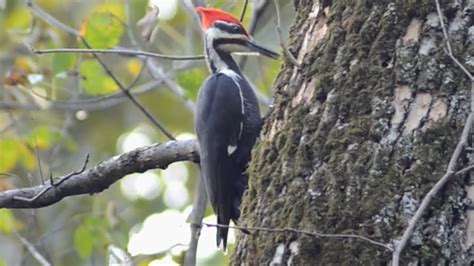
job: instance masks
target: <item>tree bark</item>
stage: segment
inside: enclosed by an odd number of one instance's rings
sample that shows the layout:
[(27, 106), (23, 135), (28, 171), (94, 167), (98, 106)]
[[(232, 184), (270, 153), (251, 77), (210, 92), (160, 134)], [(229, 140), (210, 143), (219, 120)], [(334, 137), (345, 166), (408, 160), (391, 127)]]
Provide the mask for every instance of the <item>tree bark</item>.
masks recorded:
[[(250, 181), (242, 206), (241, 227), (291, 228), (322, 233), (344, 233), (361, 235), (380, 242), (395, 245), (400, 238), (423, 197), (444, 173), (451, 155), (457, 143), (470, 108), (470, 81), (446, 54), (443, 35), (434, 0), (386, 1), (356, 0), (349, 1), (311, 0), (294, 0), (297, 16), (290, 32), (290, 49), (302, 65), (299, 70), (289, 62), (285, 62), (275, 84), (275, 107), (264, 126), (249, 169)], [(233, 265), (369, 265), (390, 263), (392, 252), (366, 242), (347, 238), (320, 238), (294, 233), (256, 231), (249, 235), (240, 234), (232, 259)], [(422, 265), (442, 264), (467, 265), (474, 263), (470, 220), (470, 175), (454, 177), (436, 197), (418, 225), (402, 255), (401, 264)], [(473, 1), (447, 0), (440, 3), (454, 54), (472, 73), (474, 69), (474, 5)], [(463, 153), (459, 162), (459, 168), (469, 165), (469, 154)]]

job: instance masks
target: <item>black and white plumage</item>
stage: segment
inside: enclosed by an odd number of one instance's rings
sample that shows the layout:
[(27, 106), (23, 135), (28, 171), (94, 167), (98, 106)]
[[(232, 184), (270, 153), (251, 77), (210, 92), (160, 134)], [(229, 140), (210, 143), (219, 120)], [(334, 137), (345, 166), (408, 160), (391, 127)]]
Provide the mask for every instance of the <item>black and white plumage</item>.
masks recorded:
[[(240, 215), (240, 206), (242, 195), (247, 185), (246, 169), (250, 156), (261, 126), (261, 118), (258, 101), (251, 85), (244, 76), (231, 56), (231, 52), (259, 52), (276, 58), (277, 54), (259, 46), (249, 37), (242, 25), (234, 20), (229, 21), (228, 14), (224, 12), (224, 18), (218, 13), (213, 13), (206, 17), (206, 12), (223, 12), (218, 10), (200, 8), (204, 21), (209, 24), (204, 30), (206, 58), (211, 74), (203, 83), (199, 92), (195, 120), (195, 126), (200, 146), (201, 164), (202, 175), (209, 198), (216, 215), (218, 224), (228, 225), (231, 219), (236, 223)], [(224, 249), (226, 249), (228, 228), (218, 228), (217, 239), (217, 246), (222, 240)], [(214, 18), (212, 23), (208, 21)]]

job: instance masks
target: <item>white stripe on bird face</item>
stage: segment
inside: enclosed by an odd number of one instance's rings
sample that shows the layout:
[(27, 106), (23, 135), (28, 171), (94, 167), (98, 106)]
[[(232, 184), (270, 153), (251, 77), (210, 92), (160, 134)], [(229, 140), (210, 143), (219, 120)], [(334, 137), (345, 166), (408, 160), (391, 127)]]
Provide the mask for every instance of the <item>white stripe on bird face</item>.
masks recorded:
[[(214, 40), (225, 39), (239, 40), (246, 41), (250, 41), (251, 39), (250, 37), (244, 34), (240, 33), (231, 33), (223, 30), (214, 26), (211, 26), (205, 30), (206, 45), (208, 50), (211, 50), (215, 47), (212, 47)], [(254, 52), (250, 48), (246, 46), (233, 43), (227, 44), (222, 44), (217, 47), (217, 49), (230, 53), (237, 52), (243, 53), (250, 52)], [(219, 21), (216, 23), (226, 24), (230, 26), (240, 26), (236, 24), (223, 21)], [(215, 59), (212, 56), (211, 59)]]
[(210, 26), (212, 27), (207, 28), (204, 32), (208, 45), (212, 45), (212, 41), (214, 40), (221, 39), (232, 39), (247, 40), (251, 39), (249, 37), (243, 34), (240, 34), (230, 33), (217, 28)]

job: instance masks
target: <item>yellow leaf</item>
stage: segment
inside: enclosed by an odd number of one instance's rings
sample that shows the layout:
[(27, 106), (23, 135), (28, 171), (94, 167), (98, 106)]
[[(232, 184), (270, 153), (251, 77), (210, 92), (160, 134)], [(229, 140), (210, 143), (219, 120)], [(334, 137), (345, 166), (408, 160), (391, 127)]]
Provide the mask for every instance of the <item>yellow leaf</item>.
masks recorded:
[(29, 28), (31, 19), (32, 19), (31, 14), (31, 12), (27, 9), (26, 5), (19, 5), (18, 7), (11, 12), (9, 14), (6, 19), (5, 24), (5, 29), (15, 29), (13, 28), (19, 29), (17, 28), (25, 29)]
[(80, 25), (78, 30), (80, 35), (81, 36), (85, 36), (86, 30), (86, 21), (82, 21)]
[(81, 80), (81, 85), (87, 93), (94, 95), (108, 94), (108, 93), (116, 91), (118, 88), (114, 81), (110, 77), (105, 74), (100, 65), (97, 61), (93, 60), (85, 60), (81, 62), (80, 69), (81, 76), (83, 77)]
[(25, 142), (21, 143), (19, 143), (18, 148), (18, 153), (19, 151), (21, 165), (27, 169), (28, 170), (32, 170), (35, 166), (36, 162), (36, 158), (34, 153), (30, 150)]
[(60, 139), (60, 134), (56, 131), (43, 126), (39, 126), (32, 130), (29, 135), (28, 142), (31, 147), (35, 147), (35, 144), (38, 149), (43, 149), (47, 148), (54, 142)]
[(122, 4), (116, 3), (107, 3), (103, 4), (100, 4), (95, 7), (94, 6), (93, 12), (99, 12), (110, 13), (118, 19), (122, 21), (122, 23), (125, 19), (125, 12)]
[(118, 87), (116, 83), (109, 77), (107, 77), (103, 82), (103, 93), (108, 94), (114, 92), (118, 90)]
[(127, 64), (127, 68), (130, 73), (135, 76), (138, 75), (141, 69), (141, 61), (137, 59), (130, 59)]
[(18, 153), (17, 146), (18, 140), (11, 138), (6, 138), (4, 139), (0, 139), (0, 172), (7, 172), (11, 170), (16, 164), (18, 157)]
[(7, 234), (13, 233), (12, 232), (16, 229), (22, 228), (22, 224), (20, 222), (16, 221), (12, 211), (9, 209), (0, 209), (0, 232)]
[(94, 234), (87, 226), (83, 225), (80, 225), (75, 229), (73, 238), (74, 246), (74, 247), (81, 258), (85, 258), (89, 256), (91, 254), (93, 247), (94, 238)]
[(122, 6), (117, 4), (102, 4), (104, 5), (99, 5), (94, 8), (89, 18), (87, 18), (83, 26), (84, 32), (81, 28), (81, 32), (85, 37), (93, 48), (108, 48), (117, 44), (124, 30), (122, 22), (124, 21), (124, 12)]
[(32, 57), (21, 56), (19, 56), (15, 58), (14, 65), (18, 68), (22, 70), (26, 73), (31, 73), (33, 70), (35, 64), (33, 62), (31, 58)]

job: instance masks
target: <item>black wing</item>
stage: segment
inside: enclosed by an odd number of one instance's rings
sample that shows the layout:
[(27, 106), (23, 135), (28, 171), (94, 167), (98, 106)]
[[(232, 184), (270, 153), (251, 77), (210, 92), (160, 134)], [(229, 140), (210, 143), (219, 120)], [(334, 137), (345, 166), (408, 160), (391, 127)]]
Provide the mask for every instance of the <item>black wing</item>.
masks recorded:
[[(242, 171), (240, 164), (236, 162), (234, 157), (237, 150), (239, 139), (242, 135), (241, 130), (243, 129), (244, 117), (242, 110), (242, 104), (240, 88), (230, 77), (220, 73), (215, 73), (208, 78), (203, 84), (199, 93), (195, 121), (196, 131), (200, 145), (201, 165), (202, 174), (210, 201), (218, 218), (218, 223), (226, 225), (229, 224), (230, 219), (237, 220), (239, 211), (235, 212), (235, 206), (239, 204), (241, 193), (237, 185), (243, 183), (241, 179)], [(218, 246), (223, 239), (224, 249), (226, 248), (227, 234), (227, 228), (218, 228), (217, 241)]]

